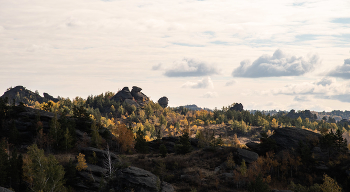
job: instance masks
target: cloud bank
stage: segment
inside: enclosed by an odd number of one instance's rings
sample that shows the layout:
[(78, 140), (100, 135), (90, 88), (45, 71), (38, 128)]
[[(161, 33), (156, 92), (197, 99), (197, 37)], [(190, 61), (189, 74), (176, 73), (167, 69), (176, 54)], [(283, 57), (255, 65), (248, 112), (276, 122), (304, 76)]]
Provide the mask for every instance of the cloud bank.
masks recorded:
[(330, 76), (337, 77), (345, 79), (350, 79), (350, 58), (344, 60), (344, 64), (343, 65), (338, 67), (334, 70), (329, 73), (328, 75)]
[(310, 58), (306, 59), (302, 57), (290, 56), (283, 52), (283, 51), (279, 49), (274, 52), (273, 56), (265, 55), (261, 56), (252, 63), (247, 60), (241, 62), (239, 67), (232, 72), (232, 76), (237, 77), (255, 78), (266, 77), (294, 76), (299, 76), (304, 74), (314, 69), (315, 64), (319, 63), (319, 55), (312, 55)]
[(338, 83), (335, 78), (326, 77), (320, 80), (313, 82), (306, 82), (298, 84), (289, 84), (282, 88), (276, 89), (271, 90), (271, 93), (275, 95), (287, 95), (296, 96), (293, 101), (307, 101), (310, 99), (306, 96), (313, 96), (316, 98), (322, 99), (337, 100), (342, 102), (346, 102), (350, 103), (350, 86), (349, 82)]
[(184, 58), (184, 59), (178, 62), (174, 62), (174, 65), (170, 68), (165, 71), (164, 75), (168, 77), (195, 77), (212, 75), (219, 74), (219, 69), (206, 63), (194, 60), (195, 59), (190, 59)]
[(212, 81), (210, 77), (205, 77), (207, 78), (204, 78), (196, 82), (187, 82), (181, 86), (183, 87), (181, 88), (191, 88), (195, 89), (206, 88), (213, 88), (214, 86)]

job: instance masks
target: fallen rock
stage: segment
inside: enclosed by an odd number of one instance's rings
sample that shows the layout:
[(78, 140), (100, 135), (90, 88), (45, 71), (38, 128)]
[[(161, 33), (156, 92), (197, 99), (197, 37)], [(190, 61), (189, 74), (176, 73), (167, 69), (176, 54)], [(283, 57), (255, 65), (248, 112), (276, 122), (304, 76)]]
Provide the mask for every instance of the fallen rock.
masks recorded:
[(246, 163), (251, 163), (257, 160), (259, 156), (257, 153), (244, 149), (238, 148), (237, 151), (239, 157), (243, 160), (245, 160)]

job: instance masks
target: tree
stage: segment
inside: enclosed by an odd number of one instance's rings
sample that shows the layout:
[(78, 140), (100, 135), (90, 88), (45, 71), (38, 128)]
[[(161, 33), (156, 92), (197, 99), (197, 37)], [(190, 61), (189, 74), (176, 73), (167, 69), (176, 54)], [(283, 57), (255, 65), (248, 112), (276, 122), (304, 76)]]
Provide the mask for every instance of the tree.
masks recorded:
[(99, 148), (101, 144), (102, 140), (102, 138), (99, 133), (98, 130), (98, 126), (97, 128), (96, 123), (94, 120), (91, 125), (91, 130), (92, 136), (91, 138), (92, 146)]
[(143, 153), (147, 153), (148, 151), (148, 146), (146, 141), (144, 132), (140, 130), (142, 129), (140, 127), (136, 133), (135, 144), (135, 148), (138, 152)]
[(237, 135), (235, 132), (233, 140), (234, 147), (239, 148), (240, 148), (240, 142), (238, 138), (237, 139)]
[(232, 170), (235, 166), (235, 163), (233, 159), (233, 155), (232, 152), (230, 152), (228, 157), (227, 158), (227, 163), (226, 164), (228, 169)]
[(125, 124), (118, 124), (115, 129), (112, 130), (112, 134), (116, 136), (117, 138), (117, 142), (119, 146), (120, 151), (125, 152), (133, 148), (134, 148), (134, 137), (133, 132), (129, 129), (127, 128)]
[(51, 121), (50, 124), (49, 136), (50, 136), (52, 140), (53, 138), (54, 145), (56, 149), (58, 149), (60, 141), (63, 137), (63, 133), (62, 132), (60, 123), (58, 121), (57, 117), (57, 113), (55, 113), (54, 116)]
[(64, 183), (64, 174), (65, 174), (63, 166), (59, 164), (53, 155), (49, 155), (47, 158), (44, 154), (44, 150), (38, 148), (36, 144), (34, 144), (28, 147), (28, 152), (24, 160), (23, 168), (24, 174), (25, 179), (30, 185), (31, 190), (36, 191), (42, 191), (59, 192), (65, 190)]
[(273, 128), (278, 128), (278, 123), (276, 119), (274, 118), (273, 118), (270, 125), (272, 129)]
[(188, 153), (192, 150), (191, 143), (190, 143), (188, 130), (185, 130), (182, 136), (180, 136), (180, 144), (176, 145), (176, 152), (180, 154), (184, 154)]
[(85, 156), (84, 154), (80, 153), (79, 153), (78, 157), (77, 155), (78, 163), (76, 167), (77, 170), (80, 171), (86, 169), (88, 167), (86, 163)]
[(341, 192), (342, 190), (342, 189), (335, 180), (330, 177), (326, 174), (324, 174), (323, 183), (321, 186), (322, 191), (325, 192)]

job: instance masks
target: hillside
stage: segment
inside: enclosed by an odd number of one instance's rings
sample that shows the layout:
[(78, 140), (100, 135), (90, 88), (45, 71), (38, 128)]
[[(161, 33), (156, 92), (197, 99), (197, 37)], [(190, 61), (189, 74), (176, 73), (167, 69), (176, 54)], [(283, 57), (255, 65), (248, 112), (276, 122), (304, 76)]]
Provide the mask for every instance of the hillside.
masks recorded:
[[(239, 104), (212, 111), (204, 110), (192, 110), (183, 107), (171, 108), (154, 102), (141, 92), (141, 88), (134, 86), (131, 91), (126, 87), (116, 93), (108, 92), (85, 99), (78, 97), (72, 100), (63, 98), (54, 100), (38, 95), (20, 86), (7, 90), (0, 100), (0, 160), (0, 172), (0, 186), (18, 191), (32, 190), (55, 191), (210, 191), (264, 191), (313, 187), (314, 191), (337, 185), (327, 186), (324, 181), (336, 181), (343, 190), (350, 190), (348, 177), (350, 158), (345, 137), (349, 137), (349, 125), (304, 117), (292, 117), (280, 114), (272, 116), (257, 111), (253, 114), (243, 109), (243, 105)], [(47, 185), (41, 185), (40, 179), (47, 178), (49, 173), (54, 173)], [(36, 164), (38, 157), (45, 163)], [(50, 172), (40, 171), (50, 169)]]

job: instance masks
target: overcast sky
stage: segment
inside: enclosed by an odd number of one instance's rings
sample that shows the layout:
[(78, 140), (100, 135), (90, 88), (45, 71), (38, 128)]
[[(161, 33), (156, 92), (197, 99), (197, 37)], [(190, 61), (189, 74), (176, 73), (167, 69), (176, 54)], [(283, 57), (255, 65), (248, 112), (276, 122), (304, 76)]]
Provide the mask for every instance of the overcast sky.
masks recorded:
[(294, 109), (299, 110), (309, 109), (319, 111), (350, 110), (350, 0), (311, 0), (307, 1), (287, 0), (171, 0), (154, 0), (150, 1), (134, 0), (0, 0), (0, 94), (11, 86), (22, 85), (33, 91), (46, 92), (54, 96), (73, 98), (77, 96), (85, 98), (89, 95), (96, 95), (108, 91), (116, 92), (126, 86), (131, 87), (135, 85), (141, 87), (143, 92), (155, 102), (162, 96), (167, 96), (171, 107), (189, 104), (196, 104), (201, 107), (215, 108), (229, 105), (235, 102), (242, 103), (245, 109), (286, 110)]

